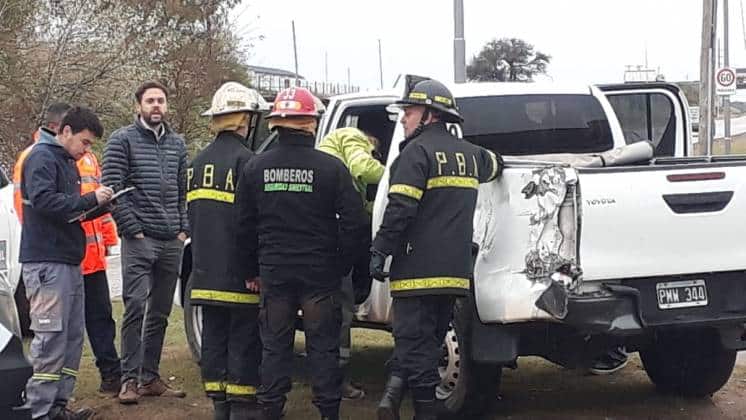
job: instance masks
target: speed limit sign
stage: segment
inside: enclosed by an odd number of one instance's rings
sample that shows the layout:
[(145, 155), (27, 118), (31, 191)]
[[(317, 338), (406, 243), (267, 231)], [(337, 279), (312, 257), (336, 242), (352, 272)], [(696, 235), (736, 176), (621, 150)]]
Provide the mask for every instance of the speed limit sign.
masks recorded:
[(716, 94), (725, 96), (734, 95), (736, 92), (736, 74), (735, 69), (729, 67), (725, 67), (717, 70), (715, 75), (716, 85)]

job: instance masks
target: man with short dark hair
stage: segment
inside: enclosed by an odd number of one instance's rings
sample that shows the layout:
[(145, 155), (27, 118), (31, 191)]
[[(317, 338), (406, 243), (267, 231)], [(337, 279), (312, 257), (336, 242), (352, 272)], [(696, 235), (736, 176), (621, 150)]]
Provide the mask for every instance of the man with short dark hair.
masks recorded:
[(116, 221), (122, 241), (122, 268), (123, 298), (125, 309), (121, 336), (122, 384), (119, 395), (120, 404), (134, 404), (141, 396), (185, 397), (185, 393), (171, 388), (160, 379), (159, 366), (164, 338), (172, 303), (183, 246), (189, 229), (186, 208), (186, 188), (187, 154), (184, 141), (165, 121), (168, 110), (168, 90), (160, 83), (151, 81), (143, 84), (136, 90), (135, 96), (138, 113), (133, 124), (116, 130), (111, 136), (105, 147), (103, 166), (103, 184), (115, 186), (134, 186), (136, 190), (121, 199), (112, 213)]
[(24, 213), (20, 252), (20, 261), (23, 265), (23, 277), (30, 306), (31, 328), (35, 333), (29, 352), (35, 372), (26, 387), (27, 403), (34, 419), (87, 419), (93, 415), (92, 409), (84, 409), (74, 412), (65, 407), (73, 391), (82, 351), (84, 324), (84, 288), (80, 265), (85, 251), (85, 236), (79, 222), (67, 223), (76, 215), (110, 199), (113, 193), (112, 189), (104, 186), (81, 196), (79, 176), (76, 163), (103, 133), (103, 128), (97, 116), (87, 108), (74, 107), (67, 112), (61, 122), (58, 135), (46, 128), (41, 129), (39, 141), (26, 158), (21, 179), (21, 191)]

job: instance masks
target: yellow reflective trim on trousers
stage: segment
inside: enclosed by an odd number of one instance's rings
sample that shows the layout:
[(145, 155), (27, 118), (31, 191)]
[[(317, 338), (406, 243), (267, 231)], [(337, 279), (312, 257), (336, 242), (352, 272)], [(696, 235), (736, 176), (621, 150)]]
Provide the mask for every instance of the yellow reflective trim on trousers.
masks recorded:
[(479, 182), (477, 179), (469, 177), (453, 176), (442, 176), (429, 179), (427, 183), (427, 189), (442, 188), (450, 187), (461, 188), (465, 188), (478, 189)]
[(191, 299), (198, 299), (231, 303), (254, 304), (259, 304), (259, 295), (255, 294), (211, 290), (197, 289), (192, 289), (191, 294)]
[(32, 379), (46, 381), (58, 381), (61, 379), (61, 375), (59, 374), (37, 373), (32, 374)]
[(196, 200), (203, 199), (216, 201), (230, 203), (234, 203), (235, 194), (230, 192), (222, 191), (211, 189), (207, 189), (203, 188), (190, 191), (187, 194), (187, 203)]
[(204, 382), (204, 388), (206, 392), (224, 392), (226, 388), (226, 384), (223, 382)]
[(64, 374), (69, 375), (67, 376), (77, 377), (78, 373), (78, 371), (72, 369), (66, 368), (62, 368), (61, 371)]
[(225, 391), (226, 391), (226, 394), (239, 395), (255, 395), (257, 391), (254, 386), (244, 385), (227, 384)]
[(407, 196), (416, 200), (420, 200), (423, 194), (422, 190), (416, 187), (404, 184), (395, 184), (390, 187), (389, 193), (395, 193)]
[(446, 277), (433, 277), (431, 278), (403, 279), (391, 281), (390, 287), (391, 291), (406, 291), (428, 289), (450, 288), (469, 289), (470, 285), (470, 280), (466, 278)]

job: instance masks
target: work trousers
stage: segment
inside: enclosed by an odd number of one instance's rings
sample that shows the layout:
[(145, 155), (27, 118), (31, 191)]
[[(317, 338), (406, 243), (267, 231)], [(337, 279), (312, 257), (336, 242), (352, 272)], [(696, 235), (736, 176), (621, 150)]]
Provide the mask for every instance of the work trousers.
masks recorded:
[(122, 381), (130, 379), (138, 379), (140, 384), (147, 384), (159, 378), (159, 367), (165, 333), (172, 307), (173, 299), (184, 242), (176, 238), (169, 240), (158, 240), (147, 236), (143, 239), (127, 238), (122, 239), (122, 270), (124, 315), (121, 329)]
[(351, 356), (351, 329), (355, 308), (353, 284), (351, 274), (342, 278), (340, 293), (341, 315), (339, 362), (340, 367), (344, 370), (349, 364)]
[(84, 290), (82, 274), (79, 265), (45, 262), (23, 264), (22, 273), (30, 306), (31, 329), (35, 332), (30, 348), (30, 357), (34, 372), (26, 387), (27, 404), (34, 419), (47, 416), (51, 410), (65, 407), (73, 392), (82, 352), (84, 329)]
[(313, 393), (313, 403), (323, 416), (337, 417), (341, 398), (342, 375), (338, 360), (339, 356), (341, 316), (341, 305), (339, 297), (340, 275), (330, 268), (309, 266), (262, 266), (259, 271), (262, 282), (262, 292), (260, 314), (260, 329), (264, 348), (261, 373), (262, 385), (258, 397), (262, 404), (277, 407), (284, 406), (286, 395), (291, 389), (291, 380), (293, 365), (293, 349), (295, 333), (295, 323), (299, 308), (303, 313), (303, 325), (306, 341), (307, 362), (309, 367)]
[(440, 383), (440, 377), (438, 371), (438, 363), (442, 355), (441, 347), (451, 320), (455, 296), (439, 295), (431, 296), (403, 297), (395, 297), (392, 304), (393, 316), (393, 334), (395, 342), (394, 352), (391, 362), (391, 374), (405, 380), (412, 394), (414, 400), (425, 401), (435, 399), (435, 387)]
[(112, 308), (106, 271), (102, 270), (84, 275), (85, 303), (85, 327), (98, 370), (102, 379), (118, 379), (121, 375), (121, 365), (114, 342), (116, 331), (115, 321), (112, 316)]
[(206, 393), (213, 400), (222, 400), (251, 402), (255, 400), (260, 381), (259, 370), (261, 362), (262, 345), (259, 334), (258, 314), (259, 308), (255, 305), (237, 305), (231, 306), (201, 305), (202, 315), (202, 341), (200, 367)]

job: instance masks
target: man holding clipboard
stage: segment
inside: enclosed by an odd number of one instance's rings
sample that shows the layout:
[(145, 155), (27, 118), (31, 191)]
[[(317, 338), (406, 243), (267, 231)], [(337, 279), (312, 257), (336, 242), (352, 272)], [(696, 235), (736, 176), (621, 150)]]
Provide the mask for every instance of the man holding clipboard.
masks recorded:
[(26, 387), (27, 403), (33, 418), (68, 419), (84, 420), (92, 416), (94, 411), (86, 408), (73, 412), (65, 406), (73, 391), (83, 347), (84, 309), (84, 286), (80, 266), (85, 250), (85, 236), (79, 222), (69, 223), (70, 215), (88, 210), (102, 203), (110, 202), (113, 192), (111, 188), (102, 186), (81, 196), (80, 179), (76, 163), (90, 148), (94, 141), (102, 136), (103, 128), (97, 116), (90, 109), (75, 107), (67, 112), (61, 121), (58, 135), (42, 127), (39, 140), (24, 162), (21, 183), (21, 191), (24, 213), (20, 252), (20, 261), (23, 265), (23, 277), (30, 306), (31, 328), (35, 333), (30, 350), (34, 373)]

